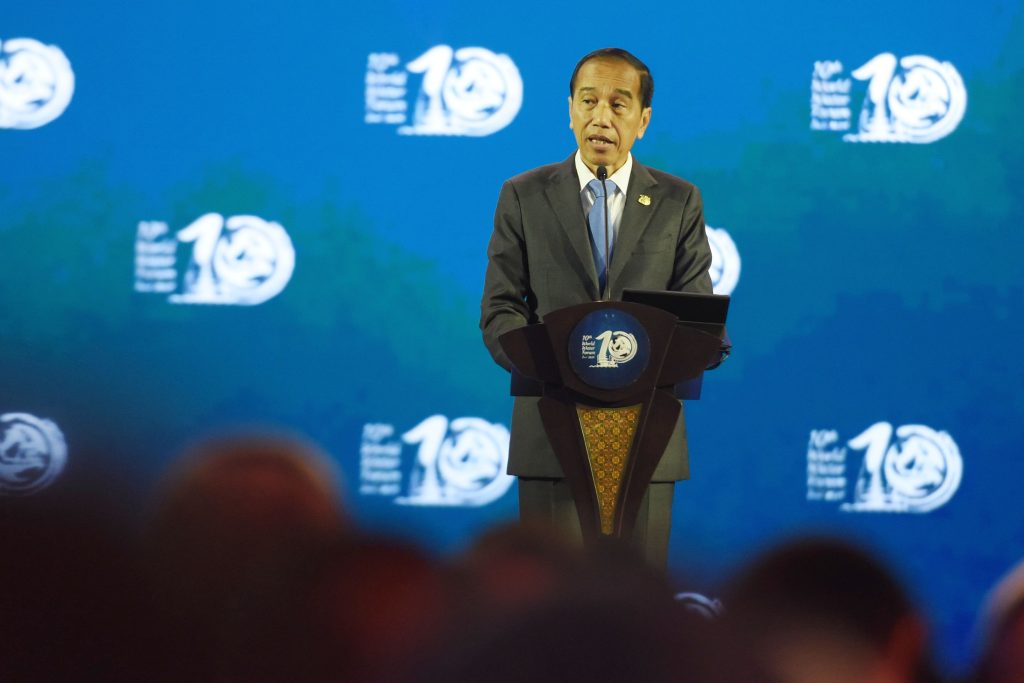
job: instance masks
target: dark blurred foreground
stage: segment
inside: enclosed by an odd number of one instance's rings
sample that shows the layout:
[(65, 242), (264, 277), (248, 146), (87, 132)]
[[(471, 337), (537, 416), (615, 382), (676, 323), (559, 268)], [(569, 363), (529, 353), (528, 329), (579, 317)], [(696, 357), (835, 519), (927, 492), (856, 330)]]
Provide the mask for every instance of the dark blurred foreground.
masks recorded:
[[(930, 664), (927, 624), (890, 572), (868, 553), (837, 540), (807, 537), (769, 551), (719, 586), (724, 610), (698, 609), (675, 599), (665, 576), (647, 566), (631, 547), (610, 542), (585, 550), (566, 543), (547, 529), (512, 525), (492, 530), (460, 556), (442, 561), (418, 547), (362, 533), (348, 519), (327, 459), (302, 443), (275, 437), (212, 441), (182, 458), (167, 475), (152, 510), (133, 514), (111, 507), (112, 492), (53, 490), (31, 498), (0, 500), (0, 681), (178, 681), (227, 683), (270, 681), (633, 682), (924, 683), (938, 679)], [(973, 678), (981, 683), (1024, 682), (1024, 569), (1017, 569), (995, 589), (984, 611), (985, 639)], [(126, 517), (147, 518), (143, 534), (126, 522)]]

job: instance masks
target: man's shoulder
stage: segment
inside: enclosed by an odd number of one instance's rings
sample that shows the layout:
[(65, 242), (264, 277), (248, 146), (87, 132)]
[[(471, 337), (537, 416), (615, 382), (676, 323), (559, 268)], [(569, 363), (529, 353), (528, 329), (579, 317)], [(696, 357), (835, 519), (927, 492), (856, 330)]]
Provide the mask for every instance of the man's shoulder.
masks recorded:
[(554, 181), (574, 173), (572, 156), (569, 159), (531, 169), (509, 178), (506, 182), (514, 186), (518, 189), (525, 189), (533, 187), (543, 187)]
[[(509, 178), (505, 183), (514, 187), (519, 194), (542, 190), (549, 187), (554, 183), (571, 179), (576, 180), (574, 159), (570, 156), (567, 160), (534, 168)], [(664, 191), (685, 196), (699, 191), (694, 183), (678, 176), (641, 164), (634, 160), (633, 177), (640, 176), (643, 182), (653, 182), (662, 187)]]
[(634, 161), (636, 167), (633, 172), (637, 174), (637, 168), (647, 172), (658, 185), (688, 194), (697, 190), (697, 186), (690, 181), (680, 177), (649, 166), (642, 165)]

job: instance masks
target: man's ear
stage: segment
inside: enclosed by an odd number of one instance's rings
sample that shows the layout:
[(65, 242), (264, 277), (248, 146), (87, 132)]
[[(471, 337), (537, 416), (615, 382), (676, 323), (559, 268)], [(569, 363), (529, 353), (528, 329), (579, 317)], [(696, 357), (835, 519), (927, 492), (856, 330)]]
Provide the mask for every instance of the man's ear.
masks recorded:
[(646, 129), (649, 124), (651, 116), (652, 111), (651, 107), (646, 107), (648, 108), (643, 109), (641, 115), (641, 120), (637, 135), (638, 139), (642, 138)]
[(570, 117), (569, 128), (573, 129), (572, 113), (572, 109), (573, 99), (571, 95), (568, 98), (568, 105)]

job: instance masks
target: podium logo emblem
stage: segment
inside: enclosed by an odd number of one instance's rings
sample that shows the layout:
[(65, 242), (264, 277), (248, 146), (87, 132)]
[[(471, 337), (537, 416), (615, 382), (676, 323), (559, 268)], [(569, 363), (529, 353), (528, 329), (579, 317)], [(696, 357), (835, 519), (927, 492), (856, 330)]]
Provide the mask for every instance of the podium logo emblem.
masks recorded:
[(31, 129), (40, 127), (59, 117), (70, 103), (74, 91), (75, 79), (69, 62), (64, 53), (56, 46), (48, 46), (29, 38), (15, 38), (0, 42), (0, 128)]
[(63, 470), (67, 460), (67, 450), (63, 434), (54, 422), (25, 413), (8, 413), (0, 416), (0, 494), (11, 495), (27, 495), (38, 492), (53, 483)]
[(569, 357), (571, 366), (581, 380), (592, 386), (604, 389), (618, 389), (628, 386), (638, 379), (647, 368), (650, 354), (650, 342), (646, 331), (635, 317), (623, 311), (609, 308), (593, 311), (585, 316), (574, 329), (569, 339)]
[(607, 330), (596, 337), (596, 341), (600, 342), (596, 357), (596, 363), (589, 367), (617, 367), (632, 360), (636, 356), (638, 348), (636, 337), (632, 334), (619, 330)]
[[(847, 512), (874, 512), (927, 513), (949, 502), (959, 487), (963, 472), (963, 462), (959, 449), (949, 434), (923, 425), (905, 425), (895, 428), (888, 422), (878, 422), (843, 444), (835, 430), (812, 430), (808, 450), (808, 500), (840, 502), (840, 509)], [(856, 470), (847, 470), (850, 451), (864, 451)]]

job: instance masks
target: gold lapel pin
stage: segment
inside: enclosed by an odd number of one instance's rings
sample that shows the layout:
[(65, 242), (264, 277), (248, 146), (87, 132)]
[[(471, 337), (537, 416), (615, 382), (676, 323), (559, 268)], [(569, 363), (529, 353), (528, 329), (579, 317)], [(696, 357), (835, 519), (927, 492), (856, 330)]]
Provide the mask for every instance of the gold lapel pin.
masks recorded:
[(638, 198), (639, 203), (644, 206), (649, 206), (651, 203), (651, 198), (645, 194), (641, 194)]

